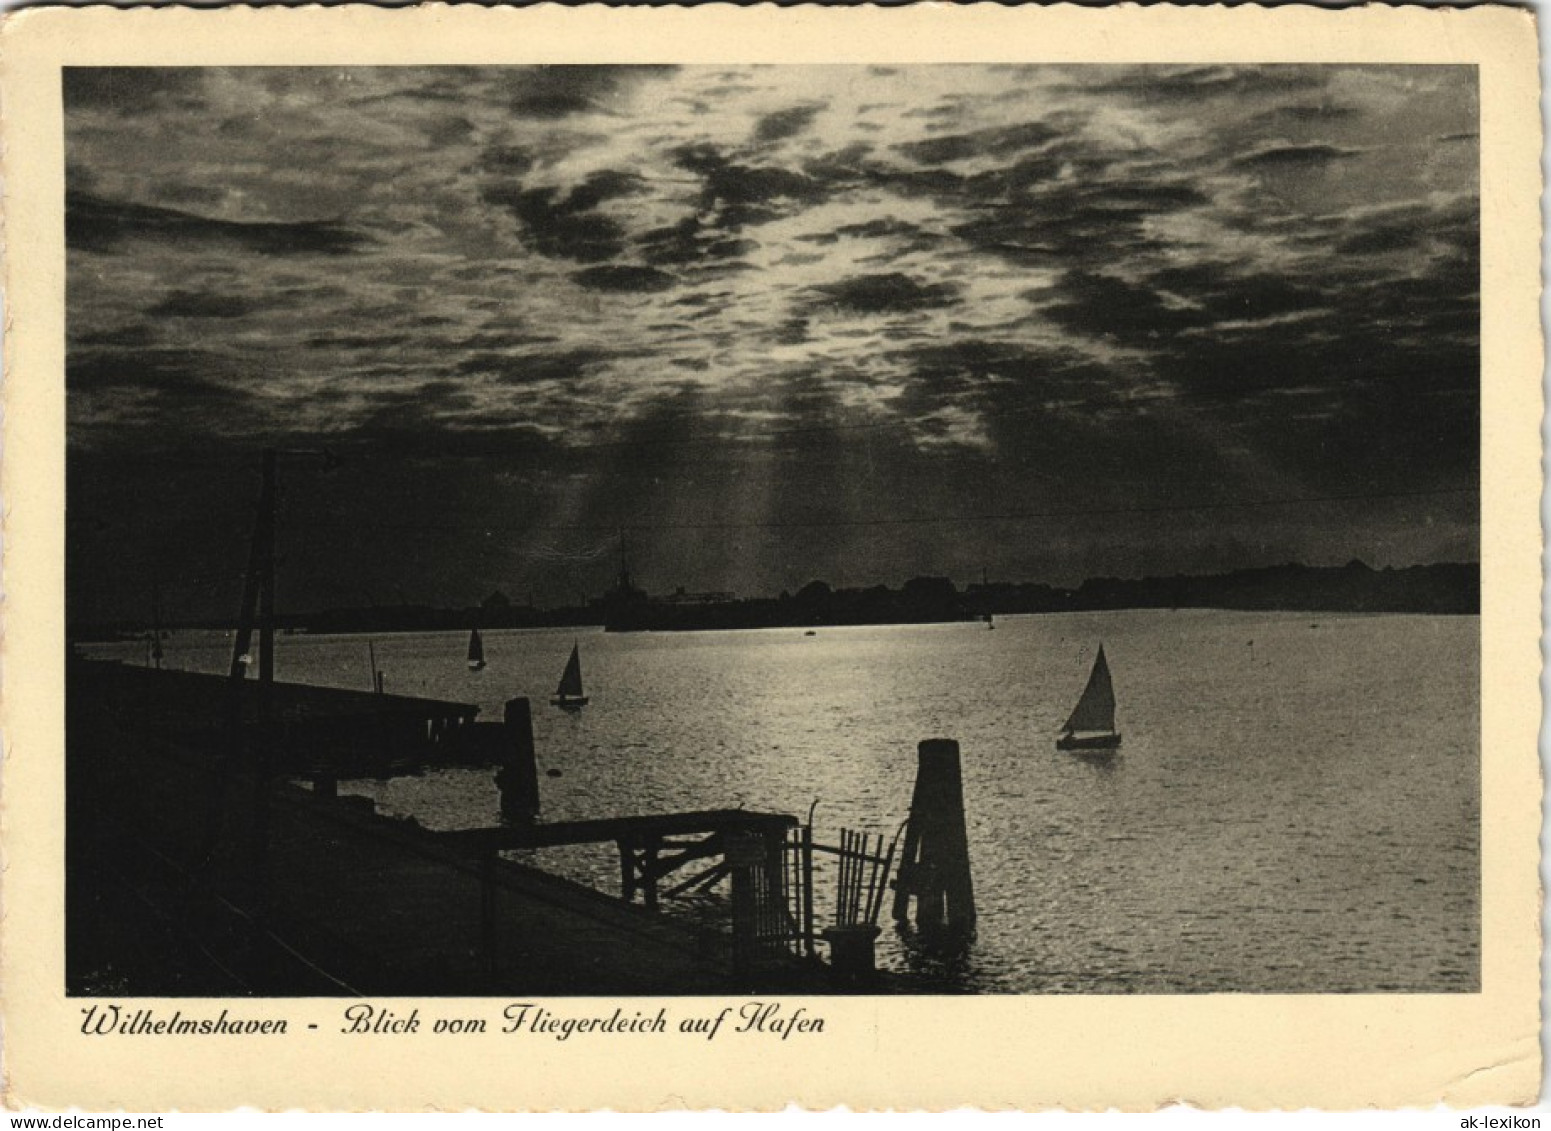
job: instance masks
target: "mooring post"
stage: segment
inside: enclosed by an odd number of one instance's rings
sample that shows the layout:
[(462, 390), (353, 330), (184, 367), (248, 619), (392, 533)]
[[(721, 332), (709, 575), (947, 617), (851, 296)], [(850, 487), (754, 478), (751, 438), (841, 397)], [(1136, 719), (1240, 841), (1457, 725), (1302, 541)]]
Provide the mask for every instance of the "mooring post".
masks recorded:
[(537, 820), (540, 808), (539, 789), (530, 704), (528, 698), (515, 698), (505, 703), (504, 722), (507, 740), (507, 760), (495, 778), (501, 793), (501, 810), (503, 818), (517, 822), (533, 823)]
[(627, 903), (633, 903), (637, 888), (637, 882), (633, 844), (629, 839), (621, 838), (616, 843), (620, 859), (621, 877), (621, 899)]
[(649, 909), (654, 910), (658, 907), (657, 875), (660, 840), (654, 837), (647, 841), (643, 849), (641, 864), (641, 886), (644, 904)]
[(976, 920), (966, 831), (959, 743), (951, 739), (923, 740), (918, 747), (918, 768), (904, 847), (896, 880), (893, 914), (896, 921), (906, 921), (910, 897), (916, 897), (916, 927), (926, 935), (967, 931)]
[(757, 963), (759, 955), (759, 874), (765, 866), (765, 851), (760, 837), (744, 831), (730, 832), (725, 839), (725, 858), (730, 870), (734, 974), (740, 977), (747, 975)]

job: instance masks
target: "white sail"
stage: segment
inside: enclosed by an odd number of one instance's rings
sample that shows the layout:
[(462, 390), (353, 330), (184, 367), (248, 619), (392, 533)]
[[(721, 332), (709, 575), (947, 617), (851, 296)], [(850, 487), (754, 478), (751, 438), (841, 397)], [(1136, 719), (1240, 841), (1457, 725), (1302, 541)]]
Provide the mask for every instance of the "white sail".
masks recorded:
[(1088, 683), (1079, 701), (1063, 728), (1067, 732), (1110, 732), (1114, 731), (1115, 701), (1111, 677), (1104, 651), (1101, 645)]

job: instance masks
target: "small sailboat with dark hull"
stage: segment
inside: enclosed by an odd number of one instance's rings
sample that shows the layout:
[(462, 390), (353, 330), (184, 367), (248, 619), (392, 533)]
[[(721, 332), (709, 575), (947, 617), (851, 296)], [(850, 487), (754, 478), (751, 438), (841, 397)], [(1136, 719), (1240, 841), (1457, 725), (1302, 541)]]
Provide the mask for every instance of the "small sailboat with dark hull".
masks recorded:
[(1111, 676), (1103, 648), (1101, 643), (1088, 683), (1056, 742), (1057, 749), (1075, 751), (1111, 751), (1121, 746), (1121, 736), (1115, 729), (1115, 700)]
[(555, 695), (550, 700), (551, 704), (566, 710), (577, 710), (590, 701), (583, 691), (579, 652), (579, 645), (574, 643), (572, 652), (563, 673)]
[(486, 664), (484, 656), (481, 636), (477, 628), (471, 631), (468, 647), (467, 667), (471, 671), (479, 671), (485, 668)]

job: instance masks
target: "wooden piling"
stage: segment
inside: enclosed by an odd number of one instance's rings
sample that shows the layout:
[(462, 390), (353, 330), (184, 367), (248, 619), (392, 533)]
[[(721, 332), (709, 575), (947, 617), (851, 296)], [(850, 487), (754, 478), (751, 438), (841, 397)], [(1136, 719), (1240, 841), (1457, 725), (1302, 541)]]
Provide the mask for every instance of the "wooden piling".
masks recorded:
[(918, 747), (918, 770), (895, 890), (893, 917), (901, 923), (909, 919), (909, 899), (916, 898), (916, 926), (923, 935), (962, 934), (974, 925), (975, 913), (965, 820), (959, 744), (953, 740), (935, 739), (921, 742)]
[(616, 842), (620, 861), (621, 875), (621, 899), (627, 903), (633, 903), (637, 886), (633, 847), (632, 843), (626, 839), (621, 839)]
[(735, 973), (740, 976), (748, 975), (759, 962), (759, 873), (765, 865), (764, 846), (757, 835), (743, 831), (728, 835), (725, 844), (725, 859), (730, 868), (733, 964)]
[(501, 815), (509, 821), (532, 823), (538, 819), (540, 808), (539, 789), (530, 703), (527, 698), (515, 698), (506, 702), (504, 717), (507, 744), (506, 761), (495, 778), (501, 793)]
[(641, 864), (643, 901), (646, 909), (655, 910), (658, 905), (657, 876), (659, 849), (659, 841), (653, 840), (648, 843), (643, 852)]

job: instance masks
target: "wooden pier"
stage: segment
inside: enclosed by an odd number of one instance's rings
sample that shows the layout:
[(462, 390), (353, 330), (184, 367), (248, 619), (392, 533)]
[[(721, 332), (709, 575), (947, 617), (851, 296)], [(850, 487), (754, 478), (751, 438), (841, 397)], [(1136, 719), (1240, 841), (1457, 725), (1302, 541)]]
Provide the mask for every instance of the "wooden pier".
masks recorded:
[(483, 854), (509, 850), (611, 842), (617, 846), (621, 867), (621, 899), (630, 904), (638, 894), (649, 909), (657, 907), (660, 883), (675, 871), (698, 861), (716, 859), (716, 863), (666, 894), (676, 894), (697, 885), (714, 883), (731, 871), (725, 858), (729, 845), (739, 837), (752, 837), (761, 844), (782, 844), (788, 829), (797, 828), (798, 819), (790, 815), (736, 810), (711, 810), (654, 815), (621, 817), (475, 829), (443, 834), (444, 839)]
[[(256, 993), (689, 993), (787, 988), (802, 992), (891, 992), (898, 980), (876, 974), (873, 947), (895, 849), (879, 835), (840, 830), (838, 845), (815, 842), (812, 825), (787, 814), (729, 808), (543, 823), (527, 701), (509, 701), (502, 724), (479, 724), (470, 705), (72, 660), (67, 669), (68, 924), (72, 992), (81, 992), (115, 962), (112, 940), (125, 937), (112, 923), (152, 912), (191, 968), (232, 972)], [(894, 919), (905, 924), (915, 903), (915, 943), (960, 949), (973, 938), (974, 913), (957, 743), (925, 741), (894, 889)], [(444, 833), (377, 816), (364, 799), (338, 796), (337, 780), (461, 760), (477, 727), (484, 765), (495, 767), (504, 824)], [(514, 861), (518, 851), (579, 844), (613, 845), (620, 864), (616, 898)], [(730, 894), (721, 922), (687, 925), (657, 914), (663, 900), (725, 882)], [(815, 854), (833, 858), (837, 901), (833, 925), (815, 929)], [(146, 993), (187, 993), (179, 961), (164, 957), (134, 981)], [(230, 691), (264, 694), (262, 715), (232, 725)]]
[[(265, 740), (276, 752), (275, 772), (298, 776), (375, 777), (436, 764), (457, 763), (481, 756), (486, 748), (476, 706), (454, 702), (278, 682), (270, 684), (186, 671), (146, 668), (71, 657), (67, 673), (69, 695), (116, 719), (124, 730), (154, 736), (179, 745), (239, 756), (252, 744)], [(226, 704), (235, 687), (237, 696), (235, 729)]]
[[(725, 810), (437, 833), (376, 814), (367, 800), (311, 791), (275, 778), (253, 779), (259, 762), (213, 748), (212, 729), (176, 717), (174, 701), (211, 682), (113, 665), (71, 664), (67, 688), (67, 976), (70, 993), (168, 994), (703, 994), (747, 991), (824, 993), (836, 990), (822, 964), (794, 955), (795, 925), (784, 917), (783, 846), (796, 817)], [(507, 849), (600, 841), (621, 847), (622, 900), (503, 858)], [(652, 910), (670, 875), (701, 862), (732, 877), (732, 932), (677, 923)], [(351, 719), (358, 693), (306, 689), (294, 699), (276, 683), (275, 714), (310, 721)], [(424, 729), (428, 719), (473, 718), (434, 702), (410, 701), (395, 711)], [(167, 679), (178, 696), (142, 696), (145, 676)], [(295, 761), (281, 746), (275, 765)]]

